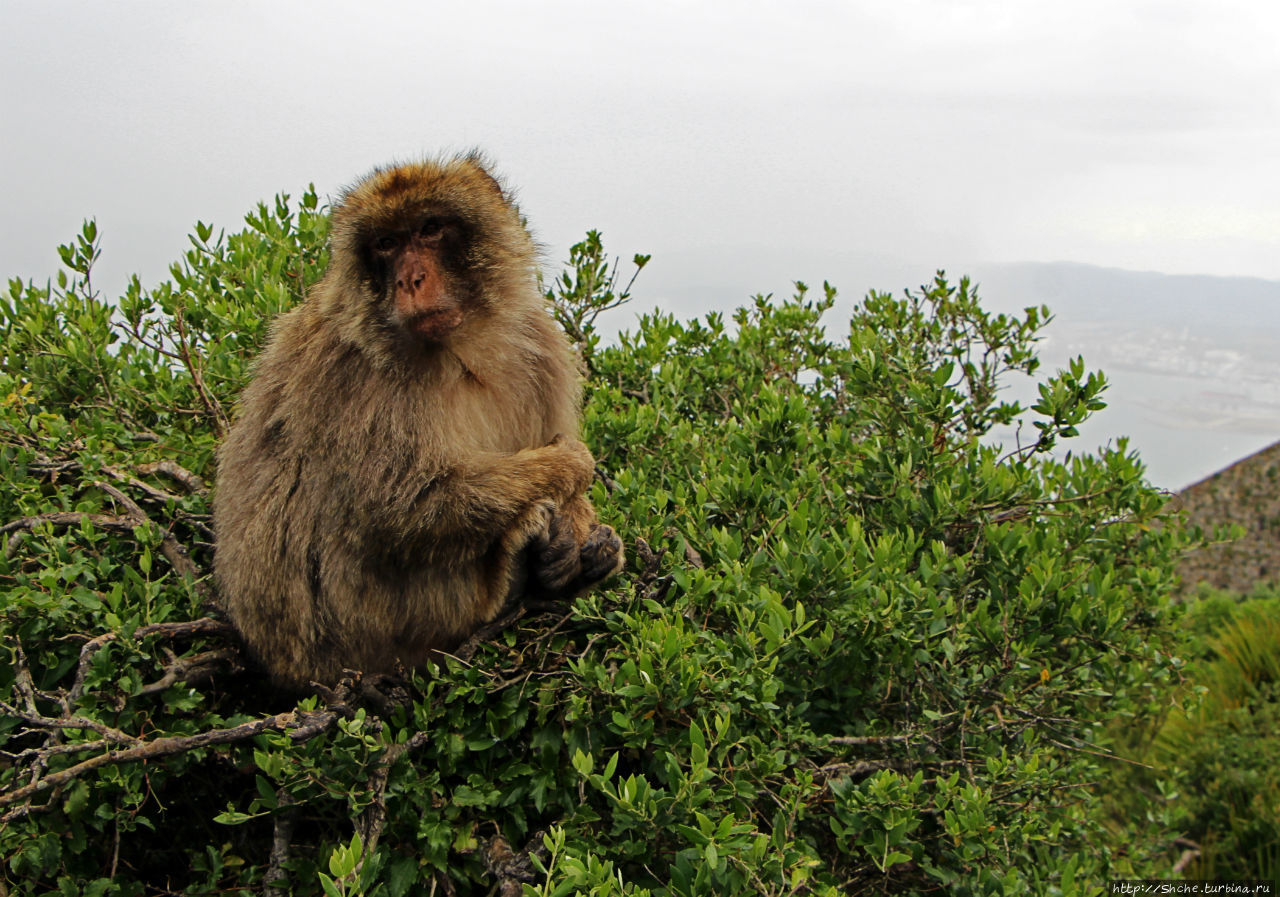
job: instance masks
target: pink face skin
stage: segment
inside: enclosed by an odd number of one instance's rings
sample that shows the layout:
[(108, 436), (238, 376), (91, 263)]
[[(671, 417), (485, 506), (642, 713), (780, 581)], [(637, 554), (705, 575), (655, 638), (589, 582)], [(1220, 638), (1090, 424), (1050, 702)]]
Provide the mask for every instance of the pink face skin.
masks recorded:
[(417, 233), (402, 235), (383, 235), (374, 246), (374, 251), (386, 260), (393, 276), (393, 316), (406, 330), (432, 342), (440, 342), (463, 322), (463, 310), (451, 290), (440, 259), (440, 249), (448, 226), (438, 219), (427, 219)]

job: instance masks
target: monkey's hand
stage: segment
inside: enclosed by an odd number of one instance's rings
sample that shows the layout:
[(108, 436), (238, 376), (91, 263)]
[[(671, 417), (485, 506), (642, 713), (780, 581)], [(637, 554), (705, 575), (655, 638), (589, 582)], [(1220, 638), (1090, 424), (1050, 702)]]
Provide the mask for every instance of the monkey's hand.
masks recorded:
[(589, 488), (595, 469), (595, 460), (587, 445), (578, 439), (559, 434), (541, 451), (552, 451), (555, 457), (574, 478), (574, 484), (571, 494), (583, 493)]

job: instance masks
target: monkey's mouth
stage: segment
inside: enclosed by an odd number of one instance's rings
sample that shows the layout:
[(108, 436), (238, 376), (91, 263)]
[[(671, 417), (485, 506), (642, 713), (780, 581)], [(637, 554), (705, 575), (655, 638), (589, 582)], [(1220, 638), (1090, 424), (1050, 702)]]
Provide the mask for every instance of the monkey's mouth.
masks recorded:
[(454, 330), (462, 323), (463, 318), (462, 311), (456, 307), (446, 309), (438, 309), (416, 313), (405, 320), (404, 325), (406, 330), (424, 339), (438, 342)]

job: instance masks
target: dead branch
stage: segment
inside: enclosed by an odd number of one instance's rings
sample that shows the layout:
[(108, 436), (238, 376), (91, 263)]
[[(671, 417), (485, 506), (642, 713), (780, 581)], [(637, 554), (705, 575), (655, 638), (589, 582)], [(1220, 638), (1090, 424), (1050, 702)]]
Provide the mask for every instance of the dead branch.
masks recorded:
[(159, 461), (142, 465), (138, 468), (139, 472), (145, 475), (161, 474), (175, 481), (191, 494), (203, 494), (207, 491), (207, 487), (203, 479), (169, 459)]
[(0, 525), (0, 534), (11, 533), (10, 537), (6, 545), (5, 554), (6, 559), (13, 559), (20, 544), (22, 531), (29, 532), (46, 523), (55, 528), (63, 528), (80, 525), (86, 520), (98, 529), (126, 533), (130, 533), (136, 524), (132, 518), (80, 512), (51, 512), (22, 518)]
[[(206, 635), (236, 639), (236, 630), (230, 623), (210, 617), (193, 620), (150, 624), (139, 627), (133, 632), (133, 638), (137, 640), (154, 635), (170, 638), (183, 638)], [(65, 706), (74, 705), (83, 693), (84, 685), (93, 655), (105, 645), (119, 638), (119, 632), (106, 632), (87, 640), (81, 649), (76, 676), (66, 697)]]
[(894, 743), (904, 743), (909, 741), (911, 736), (905, 735), (887, 735), (883, 736), (837, 736), (829, 739), (829, 743), (833, 745), (852, 746), (859, 746)]
[[(307, 711), (293, 710), (223, 729), (216, 729), (190, 736), (166, 736), (148, 740), (134, 739), (133, 745), (122, 750), (102, 752), (72, 766), (47, 775), (38, 781), (0, 795), (0, 808), (18, 805), (0, 818), (1, 823), (26, 815), (31, 809), (29, 800), (44, 792), (61, 787), (77, 778), (102, 767), (126, 763), (142, 762), (215, 745), (243, 741), (267, 732), (286, 733), (293, 741), (304, 741), (332, 727), (339, 717), (338, 713), (327, 709), (322, 711)], [(83, 724), (91, 721), (77, 720)]]
[(263, 877), (264, 897), (285, 897), (288, 877), (284, 867), (290, 857), (292, 833), (297, 819), (296, 798), (283, 786), (275, 791), (280, 809), (274, 818), (272, 846), (268, 867)]
[(847, 777), (861, 778), (881, 770), (902, 768), (903, 764), (895, 761), (858, 761), (854, 763), (838, 763), (825, 765), (816, 770), (822, 777), (828, 780)]

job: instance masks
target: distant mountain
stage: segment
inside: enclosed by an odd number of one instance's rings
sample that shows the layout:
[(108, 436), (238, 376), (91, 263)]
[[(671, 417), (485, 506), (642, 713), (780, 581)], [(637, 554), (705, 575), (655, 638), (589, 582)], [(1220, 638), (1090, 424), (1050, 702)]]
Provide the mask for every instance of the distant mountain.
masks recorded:
[(736, 307), (758, 292), (789, 295), (793, 282), (801, 279), (817, 290), (825, 280), (838, 287), (845, 304), (851, 304), (873, 289), (895, 293), (931, 280), (936, 266), (944, 266), (953, 281), (966, 274), (976, 281), (989, 308), (1015, 312), (1029, 305), (1049, 304), (1062, 323), (1079, 324), (1114, 322), (1175, 330), (1218, 331), (1232, 339), (1269, 331), (1273, 338), (1280, 329), (1280, 280), (1202, 275), (1174, 275), (1109, 268), (1071, 262), (978, 263), (967, 261), (909, 263), (898, 258), (854, 251), (825, 252), (809, 247), (725, 246), (656, 254), (637, 284), (638, 301), (644, 310), (656, 304), (683, 316)]
[(1104, 397), (1110, 406), (1081, 429), (1086, 447), (1128, 435), (1148, 466), (1153, 483), (1177, 489), (1280, 439), (1280, 282), (1253, 278), (1175, 275), (1119, 270), (1072, 263), (1021, 263), (978, 266), (973, 273), (988, 308), (1011, 312), (1033, 304), (1048, 304), (1055, 315), (1041, 346), (1041, 357), (1050, 370), (1081, 354), (1090, 368), (1102, 368), (1112, 383)]
[(981, 293), (999, 304), (1013, 302), (1016, 307), (1041, 303), (1049, 304), (1063, 320), (1122, 322), (1164, 328), (1207, 328), (1228, 335), (1249, 336), (1264, 328), (1280, 329), (1280, 282), (1255, 278), (1196, 275), (1172, 275), (1107, 268), (1067, 262), (979, 265), (973, 273), (981, 283)]

